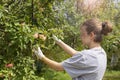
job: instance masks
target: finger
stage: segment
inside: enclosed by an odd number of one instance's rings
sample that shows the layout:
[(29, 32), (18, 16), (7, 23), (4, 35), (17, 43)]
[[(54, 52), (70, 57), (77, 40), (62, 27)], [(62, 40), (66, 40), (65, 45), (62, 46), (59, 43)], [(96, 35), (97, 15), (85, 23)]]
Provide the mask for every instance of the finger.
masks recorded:
[(38, 51), (41, 53), (42, 53), (41, 49), (42, 48), (38, 47)]
[(41, 51), (40, 47), (38, 47), (38, 51)]
[(34, 52), (37, 56), (38, 53), (39, 52), (35, 50)]
[(56, 40), (57, 40), (57, 38), (54, 34), (53, 36), (53, 39)]

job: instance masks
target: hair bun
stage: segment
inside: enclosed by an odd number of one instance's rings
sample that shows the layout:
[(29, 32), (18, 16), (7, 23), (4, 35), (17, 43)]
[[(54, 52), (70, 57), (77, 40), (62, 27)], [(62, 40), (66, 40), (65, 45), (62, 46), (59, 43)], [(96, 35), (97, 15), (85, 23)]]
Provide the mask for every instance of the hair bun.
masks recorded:
[(104, 35), (108, 35), (108, 33), (112, 32), (112, 24), (108, 21), (104, 21), (106, 22), (102, 22), (102, 29), (101, 33)]

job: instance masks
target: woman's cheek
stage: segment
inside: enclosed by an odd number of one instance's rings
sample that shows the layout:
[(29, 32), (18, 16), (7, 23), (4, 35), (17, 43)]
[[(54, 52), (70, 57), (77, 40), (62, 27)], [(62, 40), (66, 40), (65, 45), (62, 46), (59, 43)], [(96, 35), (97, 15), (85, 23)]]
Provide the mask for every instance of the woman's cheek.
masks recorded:
[(83, 36), (82, 39), (81, 39), (83, 44), (87, 43), (86, 42), (85, 38)]

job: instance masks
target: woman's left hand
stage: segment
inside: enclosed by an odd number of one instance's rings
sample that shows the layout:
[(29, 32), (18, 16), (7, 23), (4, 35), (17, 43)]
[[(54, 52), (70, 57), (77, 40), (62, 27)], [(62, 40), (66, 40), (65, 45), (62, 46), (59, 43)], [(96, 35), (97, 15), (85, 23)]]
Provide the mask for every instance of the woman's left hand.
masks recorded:
[(38, 58), (43, 59), (41, 58), (45, 57), (40, 48), (39, 46), (38, 49), (34, 51), (35, 54)]

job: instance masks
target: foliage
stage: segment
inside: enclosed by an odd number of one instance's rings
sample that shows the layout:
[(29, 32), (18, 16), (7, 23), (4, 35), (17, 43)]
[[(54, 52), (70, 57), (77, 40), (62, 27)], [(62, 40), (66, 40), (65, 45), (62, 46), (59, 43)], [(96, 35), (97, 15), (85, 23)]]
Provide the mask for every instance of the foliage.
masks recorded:
[[(110, 4), (109, 0), (106, 0), (108, 4), (107, 5), (105, 13), (103, 13), (103, 17), (104, 15), (103, 19), (107, 19), (106, 18), (112, 22), (113, 24), (113, 31), (109, 36), (105, 37), (103, 43), (102, 44), (108, 55), (108, 67), (109, 69), (120, 70), (118, 69), (120, 66), (119, 65), (120, 59), (119, 61), (120, 57), (119, 53), (120, 45), (120, 39), (119, 35), (120, 35), (119, 31), (120, 25), (118, 25), (119, 23), (118, 19), (119, 15), (118, 15), (120, 11), (119, 9), (115, 7), (117, 5), (118, 8), (120, 6), (119, 3), (113, 4), (115, 3), (112, 3)], [(114, 61), (113, 63), (111, 62)], [(105, 16), (106, 15), (108, 16)], [(112, 60), (113, 59), (115, 60)]]
[[(35, 80), (39, 78), (40, 80), (40, 78), (45, 79), (42, 77), (37, 77), (35, 72), (36, 70), (33, 65), (34, 63), (35, 57), (34, 59), (33, 51), (32, 51), (36, 44), (40, 46), (47, 51), (48, 50), (54, 45), (53, 41), (51, 38), (52, 34), (55, 34), (59, 36), (63, 34), (61, 29), (59, 27), (55, 27), (59, 25), (55, 22), (54, 13), (52, 10), (52, 5), (54, 1), (50, 1), (46, 0), (47, 1), (37, 0), (32, 3), (31, 4), (31, 0), (26, 1), (24, 0), (15, 1), (13, 0), (1, 0), (0, 3), (0, 27), (0, 42), (1, 40), (0, 47), (0, 73), (4, 79), (8, 79), (10, 78), (13, 80), (26, 80), (30, 79)], [(47, 36), (48, 37), (46, 41), (46, 42), (41, 39), (38, 40), (33, 38), (33, 34), (37, 32), (40, 33), (41, 33)], [(6, 64), (10, 64), (10, 63), (14, 64), (14, 67), (9, 69), (5, 67)], [(43, 52), (47, 54), (47, 52), (44, 52), (44, 49)], [(33, 4), (37, 4), (35, 5), (33, 7)], [(41, 73), (40, 71), (39, 73)], [(41, 64), (42, 66), (42, 63)]]

